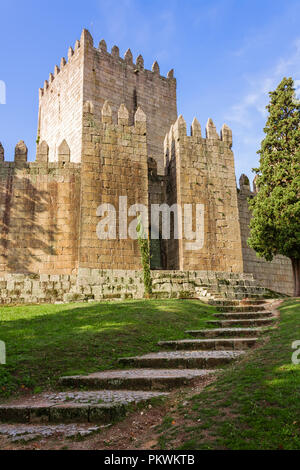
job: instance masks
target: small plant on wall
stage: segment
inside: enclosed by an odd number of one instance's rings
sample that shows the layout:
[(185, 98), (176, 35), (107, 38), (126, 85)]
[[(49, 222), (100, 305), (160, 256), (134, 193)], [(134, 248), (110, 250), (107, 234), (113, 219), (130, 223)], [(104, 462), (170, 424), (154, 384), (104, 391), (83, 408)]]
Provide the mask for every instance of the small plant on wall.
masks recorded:
[(141, 255), (141, 259), (142, 263), (144, 280), (145, 293), (145, 297), (149, 298), (152, 293), (152, 284), (151, 271), (150, 262), (151, 258), (150, 251), (150, 244), (149, 240), (145, 235), (145, 233), (141, 218), (139, 218), (139, 222), (137, 226), (138, 241)]

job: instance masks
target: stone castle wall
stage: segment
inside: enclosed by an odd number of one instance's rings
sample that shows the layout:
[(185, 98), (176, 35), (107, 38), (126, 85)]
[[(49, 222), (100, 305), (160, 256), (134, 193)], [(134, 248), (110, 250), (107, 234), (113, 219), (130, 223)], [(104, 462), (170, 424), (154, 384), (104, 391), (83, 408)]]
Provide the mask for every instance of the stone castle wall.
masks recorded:
[[(107, 102), (103, 105), (101, 122), (97, 120), (92, 104), (87, 101), (84, 116), (84, 132), (83, 136), (84, 146), (81, 170), (81, 223), (79, 264), (80, 268), (117, 269), (141, 269), (141, 259), (137, 241), (128, 237), (127, 227), (122, 230), (119, 221), (119, 198), (126, 196), (127, 201), (126, 215), (131, 205), (142, 204), (148, 208), (148, 176), (147, 153), (147, 129), (146, 116), (140, 108), (136, 112), (134, 125), (129, 125), (129, 113), (123, 104), (120, 108), (118, 114), (118, 124), (113, 124), (112, 119), (112, 111)], [(116, 239), (99, 240), (96, 229), (101, 217), (97, 216), (98, 207), (104, 204), (111, 204), (116, 210)], [(138, 214), (128, 218), (128, 228), (133, 220), (137, 218)]]
[(293, 295), (293, 277), (291, 261), (287, 258), (283, 256), (276, 256), (272, 262), (268, 262), (261, 258), (257, 257), (256, 253), (246, 244), (250, 234), (249, 226), (251, 218), (251, 214), (248, 207), (248, 199), (254, 196), (255, 192), (251, 192), (249, 179), (244, 174), (240, 179), (240, 189), (238, 193), (238, 202), (240, 225), (242, 243), (243, 257), (243, 271), (246, 273), (252, 273), (255, 279), (263, 286), (272, 290), (290, 295)]
[[(185, 213), (185, 204), (202, 204), (204, 213), (203, 217), (204, 231), (199, 242), (199, 249), (193, 250), (192, 248), (196, 242), (192, 242), (192, 247), (186, 233), (182, 239), (178, 241), (178, 249), (173, 241), (171, 247), (171, 267), (183, 270), (194, 270), (201, 269), (209, 271), (242, 272), (243, 267), (236, 188), (234, 158), (231, 150), (232, 142), (232, 135), (230, 130), (224, 125), (220, 139), (212, 120), (207, 121), (206, 138), (202, 138), (200, 125), (195, 118), (192, 127), (192, 135), (187, 137), (187, 130), (185, 120), (180, 116), (172, 128), (165, 142), (165, 156), (172, 186), (171, 199), (174, 194), (173, 202), (177, 202)], [(197, 228), (194, 221), (193, 231)], [(196, 218), (195, 212), (193, 216), (195, 222)]]
[[(149, 157), (148, 162), (148, 177), (149, 199), (149, 212), (148, 216), (150, 221), (149, 226), (150, 231), (152, 231), (151, 222), (151, 208), (153, 204), (161, 205), (165, 203), (167, 199), (167, 177), (164, 175), (159, 175), (157, 169), (157, 164), (155, 160)], [(168, 245), (167, 241), (163, 240), (161, 238), (157, 240), (151, 240), (151, 265), (152, 269), (166, 269), (170, 264), (169, 260), (167, 259)], [(156, 231), (159, 235), (160, 232), (158, 227)]]
[[(75, 274), (79, 268), (118, 269), (141, 269), (140, 253), (137, 241), (127, 237), (127, 231), (122, 238), (119, 223), (119, 197), (127, 196), (127, 212), (129, 207), (138, 203), (148, 207), (148, 180), (146, 116), (140, 108), (136, 112), (134, 125), (129, 125), (128, 112), (124, 106), (119, 107), (118, 124), (112, 123), (112, 111), (107, 102), (103, 108), (101, 121), (96, 120), (91, 104), (87, 101), (83, 114), (83, 151), (80, 164), (70, 163), (71, 152), (66, 143), (58, 151), (59, 162), (49, 162), (49, 148), (44, 140), (38, 147), (36, 162), (27, 162), (27, 148), (22, 141), (16, 146), (15, 162), (0, 161), (0, 220), (2, 221), (0, 235), (0, 276), (6, 273), (59, 274)], [(98, 207), (104, 204), (112, 204), (116, 210), (116, 238), (111, 240), (99, 240), (96, 229), (101, 218), (97, 211)], [(128, 226), (137, 216), (128, 217)]]
[[(73, 49), (69, 48), (68, 63), (63, 59), (40, 91), (39, 126), (36, 162), (27, 162), (27, 149), (23, 141), (16, 146), (14, 162), (4, 161), (4, 150), (0, 143), (0, 275), (1, 295), (8, 299), (15, 299), (11, 292), (25, 292), (24, 301), (53, 299), (56, 292), (59, 300), (72, 299), (73, 294), (99, 299), (103, 295), (115, 294), (113, 276), (104, 282), (102, 273), (111, 270), (139, 273), (132, 277), (140, 287), (141, 269), (141, 258), (137, 240), (129, 239), (119, 223), (119, 197), (127, 196), (127, 209), (134, 204), (141, 204), (149, 208), (149, 228), (159, 235), (157, 240), (151, 240), (152, 269), (172, 270), (181, 272), (248, 273), (265, 287), (292, 295), (293, 285), (290, 261), (283, 257), (277, 257), (271, 264), (259, 259), (247, 245), (250, 217), (247, 200), (252, 195), (249, 184), (244, 178), (237, 194), (232, 146), (232, 132), (225, 124), (219, 136), (211, 119), (206, 126), (206, 138), (202, 137), (200, 123), (193, 121), (191, 135), (187, 135), (186, 123), (181, 115), (177, 120), (176, 83), (171, 70), (167, 78), (160, 76), (158, 64), (154, 63), (152, 71), (145, 70), (142, 57), (138, 57), (134, 65), (130, 50), (120, 59), (117, 46), (109, 54), (103, 40), (97, 50), (89, 33), (85, 30)], [(166, 204), (170, 206), (177, 204), (183, 209), (182, 220), (184, 228), (184, 205), (194, 205), (194, 211), (187, 221), (196, 220), (195, 205), (203, 205), (204, 232), (196, 251), (186, 244), (191, 242), (186, 235), (182, 240), (174, 239), (174, 228), (178, 219), (171, 214), (171, 240), (162, 240), (162, 226), (154, 227), (150, 210), (152, 204)], [(116, 235), (114, 239), (100, 240), (96, 231), (100, 221), (113, 213), (112, 208), (99, 215), (99, 206), (110, 203), (116, 210)], [(131, 286), (128, 292), (121, 289), (122, 295), (141, 295)], [(165, 282), (167, 291), (172, 290), (172, 279)], [(128, 227), (137, 215), (132, 213), (128, 218)], [(194, 221), (190, 228), (194, 232), (196, 228)], [(81, 276), (87, 269), (90, 275)]]
[[(84, 110), (84, 152), (81, 164), (65, 162), (70, 153), (66, 147), (59, 156), (60, 162), (48, 162), (48, 145), (44, 142), (38, 147), (37, 162), (27, 162), (27, 148), (22, 141), (16, 146), (15, 162), (5, 162), (2, 150), (0, 165), (0, 218), (1, 222), (0, 243), (1, 250), (0, 265), (1, 291), (6, 302), (16, 302), (22, 288), (23, 301), (47, 300), (59, 293), (58, 299), (97, 298), (97, 293), (105, 298), (116, 294), (114, 283), (111, 279), (102, 285), (97, 285), (104, 280), (96, 272), (112, 269), (116, 272), (126, 269), (135, 273), (133, 277), (136, 281), (142, 276), (138, 244), (133, 240), (120, 240), (118, 224), (116, 240), (98, 240), (96, 230), (99, 219), (97, 209), (100, 204), (113, 203), (118, 208), (119, 196), (128, 195), (128, 206), (137, 202), (144, 204), (181, 203), (202, 202), (208, 213), (205, 217), (205, 247), (197, 252), (179, 249), (179, 241), (156, 240), (161, 247), (155, 251), (154, 268), (181, 269), (183, 273), (201, 267), (214, 272), (243, 272), (251, 274), (264, 287), (288, 294), (293, 292), (292, 270), (289, 259), (279, 256), (271, 264), (257, 257), (247, 245), (250, 217), (248, 198), (256, 194), (250, 191), (249, 181), (245, 176), (240, 179), (240, 190), (236, 193), (231, 147), (231, 135), (225, 127), (222, 131), (222, 140), (218, 139), (210, 120), (207, 130), (207, 138), (203, 139), (198, 121), (192, 123), (192, 136), (186, 136), (186, 125), (181, 116), (167, 137), (165, 150), (166, 172), (165, 177), (157, 175), (155, 162), (147, 159), (146, 133), (147, 129), (146, 117), (142, 111), (137, 112), (134, 126), (129, 126), (127, 109), (121, 105), (118, 115), (118, 124), (113, 124), (111, 110), (107, 103), (103, 108), (101, 122), (94, 117), (92, 103), (86, 103)], [(141, 295), (142, 283), (136, 293), (129, 282), (130, 289), (121, 290), (119, 299)], [(242, 244), (242, 266), (235, 266), (241, 261), (236, 234), (239, 227)], [(166, 292), (173, 292), (173, 280), (164, 281)], [(236, 216), (236, 194), (238, 202), (239, 220)], [(78, 275), (89, 271), (91, 277)], [(183, 290), (176, 287), (175, 293)], [(210, 176), (215, 182), (210, 184)], [(218, 178), (217, 170), (222, 174)]]
[(40, 161), (39, 156), (36, 162), (27, 163), (27, 149), (24, 143), (20, 142), (16, 148), (15, 162), (0, 162), (0, 276), (6, 273), (35, 273), (60, 274), (69, 273), (77, 267), (77, 245), (79, 229), (79, 222), (77, 216), (80, 204), (80, 165), (72, 163), (51, 163)]
[[(0, 278), (0, 303), (5, 305), (25, 303), (43, 303), (62, 302), (140, 299), (144, 298), (143, 272), (135, 270), (106, 270), (79, 268), (78, 273), (69, 275), (6, 274)], [(217, 298), (224, 295), (230, 299), (242, 299), (249, 294), (259, 296), (269, 294), (262, 288), (256, 285), (252, 275), (235, 273), (221, 273), (201, 271), (152, 271), (153, 293), (154, 298), (193, 298), (197, 297), (211, 299), (217, 294)]]

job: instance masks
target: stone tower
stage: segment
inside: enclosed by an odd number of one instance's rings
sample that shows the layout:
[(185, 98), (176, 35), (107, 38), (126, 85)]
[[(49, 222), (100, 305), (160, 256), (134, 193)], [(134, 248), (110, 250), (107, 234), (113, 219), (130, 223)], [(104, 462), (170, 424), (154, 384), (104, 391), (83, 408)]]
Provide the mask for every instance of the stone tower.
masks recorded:
[(89, 101), (93, 103), (95, 118), (100, 120), (103, 106), (107, 99), (110, 104), (115, 122), (121, 102), (125, 105), (129, 113), (129, 124), (133, 124), (136, 110), (141, 106), (147, 117), (147, 142), (148, 156), (153, 158), (157, 163), (159, 173), (163, 173), (163, 146), (164, 138), (170, 127), (177, 118), (176, 80), (173, 76), (173, 69), (169, 72), (167, 78), (161, 76), (158, 64), (155, 61), (151, 71), (144, 69), (144, 58), (140, 55), (134, 63), (131, 51), (127, 51), (124, 58), (120, 58), (118, 46), (114, 46), (109, 54), (105, 41), (101, 41), (98, 48), (94, 48), (93, 39), (87, 30), (83, 30), (80, 41), (76, 41), (74, 50), (70, 47), (68, 53), (68, 61), (61, 59), (60, 67), (55, 66), (54, 72), (44, 84), (44, 88), (40, 90), (38, 135), (40, 141), (46, 141), (49, 146), (49, 162), (58, 161), (59, 146), (65, 140), (70, 148), (71, 162), (80, 163), (82, 155), (83, 109), (83, 103)]

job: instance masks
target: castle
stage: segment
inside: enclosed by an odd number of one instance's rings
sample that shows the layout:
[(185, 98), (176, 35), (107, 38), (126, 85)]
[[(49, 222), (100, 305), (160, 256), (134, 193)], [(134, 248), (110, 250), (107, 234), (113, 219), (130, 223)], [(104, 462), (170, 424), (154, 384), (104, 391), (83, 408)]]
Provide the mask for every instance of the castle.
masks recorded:
[(215, 276), (233, 279), (253, 279), (261, 286), (291, 295), (293, 288), (292, 270), (288, 259), (278, 256), (271, 264), (257, 258), (255, 253), (247, 246), (250, 216), (247, 200), (256, 192), (251, 190), (248, 178), (243, 174), (237, 190), (232, 146), (232, 131), (224, 124), (219, 135), (212, 120), (208, 120), (204, 137), (199, 122), (194, 118), (189, 135), (184, 117), (177, 115), (176, 80), (172, 69), (165, 78), (160, 75), (159, 65), (155, 61), (151, 71), (145, 69), (142, 55), (134, 62), (130, 49), (121, 59), (117, 45), (109, 53), (104, 39), (96, 49), (89, 31), (83, 30), (80, 41), (76, 41), (74, 49), (69, 48), (67, 62), (64, 57), (39, 92), (38, 135), (36, 161), (27, 163), (27, 148), (23, 141), (16, 145), (14, 162), (5, 161), (3, 148), (0, 143), (0, 291), (2, 303), (18, 300), (37, 301), (57, 298), (67, 300), (78, 298), (82, 295), (94, 299), (116, 297), (116, 285), (122, 296), (134, 297), (135, 293), (129, 285), (141, 282), (141, 258), (137, 241), (119, 236), (115, 239), (98, 240), (96, 229), (99, 219), (97, 208), (102, 204), (111, 204), (118, 208), (120, 196), (127, 196), (129, 206), (138, 203), (150, 207), (154, 204), (202, 204), (204, 208), (204, 243), (198, 251), (189, 251), (185, 240), (164, 240), (160, 237), (151, 241), (153, 277), (163, 279), (167, 293), (172, 290), (169, 279), (181, 279), (182, 290), (186, 290), (190, 279)]

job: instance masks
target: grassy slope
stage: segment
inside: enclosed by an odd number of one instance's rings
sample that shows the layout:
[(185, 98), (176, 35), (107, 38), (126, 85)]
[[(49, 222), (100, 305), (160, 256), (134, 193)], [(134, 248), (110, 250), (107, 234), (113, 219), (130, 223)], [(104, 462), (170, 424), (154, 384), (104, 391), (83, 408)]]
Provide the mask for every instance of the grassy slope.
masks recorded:
[(251, 352), (249, 358), (225, 370), (216, 382), (207, 387), (203, 392), (189, 400), (187, 405), (180, 407), (178, 411), (183, 417), (184, 423), (178, 429), (170, 424), (173, 420), (171, 416), (166, 417), (164, 424), (161, 430), (161, 446), (165, 448), (196, 449), (300, 449), (300, 365), (293, 365), (291, 359), (293, 351), (291, 346), (293, 342), (300, 339), (300, 302), (290, 300), (284, 303), (281, 308), (281, 320), (279, 328), (272, 332), (270, 341), (264, 345), (261, 349)]
[(7, 366), (0, 366), (0, 399), (23, 390), (32, 389), (36, 392), (48, 386), (53, 386), (60, 375), (84, 374), (106, 369), (118, 367), (117, 361), (118, 357), (140, 354), (158, 350), (156, 343), (160, 340), (185, 338), (184, 331), (188, 328), (203, 327), (205, 322), (215, 310), (197, 301), (166, 300), (168, 301), (137, 301), (118, 303), (81, 304), (8, 307), (0, 308), (0, 339), (6, 343), (7, 351)]

